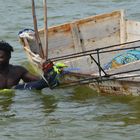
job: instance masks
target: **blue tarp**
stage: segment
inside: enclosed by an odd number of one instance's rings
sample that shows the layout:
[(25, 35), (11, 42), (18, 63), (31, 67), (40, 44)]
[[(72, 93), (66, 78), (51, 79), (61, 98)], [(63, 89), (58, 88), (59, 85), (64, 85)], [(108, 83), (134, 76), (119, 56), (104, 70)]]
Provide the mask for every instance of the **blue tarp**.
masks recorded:
[(140, 50), (129, 50), (124, 52), (119, 54), (113, 58), (110, 62), (105, 65), (104, 69), (109, 69), (118, 67), (122, 65), (127, 64), (131, 62), (133, 62), (139, 60), (140, 60)]

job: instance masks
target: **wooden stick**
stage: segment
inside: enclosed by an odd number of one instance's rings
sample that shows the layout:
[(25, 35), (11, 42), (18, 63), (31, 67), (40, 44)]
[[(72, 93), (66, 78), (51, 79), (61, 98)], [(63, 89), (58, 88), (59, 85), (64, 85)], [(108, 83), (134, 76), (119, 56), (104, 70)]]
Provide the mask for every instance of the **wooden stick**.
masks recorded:
[(47, 0), (43, 0), (44, 6), (44, 35), (45, 49), (45, 58), (47, 61), (48, 57), (48, 29), (47, 25), (48, 27), (47, 20)]
[(36, 42), (39, 48), (39, 53), (40, 57), (44, 59), (44, 54), (41, 42), (38, 31), (37, 22), (37, 20), (35, 10), (35, 4), (34, 0), (32, 0), (32, 9), (33, 21), (34, 25), (35, 35)]

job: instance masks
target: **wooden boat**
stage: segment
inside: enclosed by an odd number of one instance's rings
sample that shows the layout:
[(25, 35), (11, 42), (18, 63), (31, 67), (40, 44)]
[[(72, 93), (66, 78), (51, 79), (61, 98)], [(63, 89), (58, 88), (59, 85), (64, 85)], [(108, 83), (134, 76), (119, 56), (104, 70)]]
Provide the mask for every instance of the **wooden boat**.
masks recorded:
[[(89, 17), (60, 25), (51, 27), (48, 30), (48, 58), (54, 61), (61, 61), (67, 64), (71, 69), (75, 69), (73, 73), (78, 73), (78, 80), (71, 83), (73, 86), (76, 82), (79, 84), (89, 84), (93, 88), (101, 93), (106, 93), (120, 95), (140, 95), (140, 79), (139, 75), (140, 61), (131, 62), (131, 63), (107, 70), (104, 70), (103, 67), (117, 54), (126, 49), (139, 49), (140, 43), (140, 22), (128, 20), (125, 19), (123, 9), (118, 11), (113, 11), (113, 12)], [(43, 60), (41, 57), (40, 52), (34, 37), (34, 32), (22, 32), (19, 36), (22, 43), (24, 49), (31, 63), (39, 68)], [(39, 30), (39, 34), (44, 51), (45, 51), (44, 44), (44, 29)]]

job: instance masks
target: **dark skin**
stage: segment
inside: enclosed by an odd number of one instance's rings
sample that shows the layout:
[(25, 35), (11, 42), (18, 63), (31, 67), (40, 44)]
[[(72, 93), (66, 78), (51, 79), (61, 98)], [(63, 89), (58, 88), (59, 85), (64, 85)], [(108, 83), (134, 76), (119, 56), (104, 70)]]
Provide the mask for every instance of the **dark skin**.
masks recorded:
[(20, 66), (14, 65), (9, 64), (10, 56), (6, 54), (8, 53), (4, 52), (6, 51), (0, 50), (0, 89), (11, 88), (17, 85), (18, 83), (19, 85), (19, 81), (22, 80), (25, 82), (27, 82), (36, 81), (40, 79), (40, 78), (34, 75), (33, 75), (27, 71), (24, 67)]

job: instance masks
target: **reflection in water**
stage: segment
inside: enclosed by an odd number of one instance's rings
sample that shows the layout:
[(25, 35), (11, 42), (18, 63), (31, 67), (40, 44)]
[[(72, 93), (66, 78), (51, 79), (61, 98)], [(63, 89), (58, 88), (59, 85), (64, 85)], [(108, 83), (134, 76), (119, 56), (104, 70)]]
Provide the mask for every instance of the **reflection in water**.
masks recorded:
[[(92, 139), (96, 138), (101, 139), (104, 137), (108, 138), (110, 132), (116, 135), (116, 139), (122, 132), (122, 130), (124, 135), (129, 135), (126, 128), (130, 126), (130, 129), (136, 128), (136, 126), (140, 124), (140, 110), (139, 112), (140, 101), (138, 97), (129, 97), (121, 96), (123, 97), (109, 96), (101, 96), (96, 93), (91, 89), (85, 86), (81, 86), (83, 87), (78, 87), (72, 90), (69, 89), (56, 91), (56, 90), (51, 91), (46, 89), (40, 92), (36, 91), (17, 91), (11, 94), (0, 94), (0, 102), (1, 112), (5, 114), (10, 113), (11, 115), (6, 115), (0, 116), (0, 130), (3, 135), (3, 139), (10, 137), (20, 139), (24, 136), (23, 140), (28, 139), (39, 139), (44, 140), (49, 138), (68, 139), (70, 138), (80, 140), (86, 136), (87, 139)], [(16, 115), (13, 115), (12, 111)], [(76, 134), (73, 133), (76, 131)]]
[[(114, 123), (119, 126), (119, 125), (124, 127), (132, 125), (136, 125), (140, 124), (140, 97), (124, 96), (107, 96), (104, 98), (109, 98), (107, 99), (109, 100), (105, 99), (107, 101), (99, 104), (102, 106), (102, 113), (101, 113), (96, 117), (94, 119), (95, 121), (104, 122), (104, 123), (107, 122), (113, 125)], [(104, 105), (104, 110), (103, 108)]]
[(92, 99), (98, 95), (98, 93), (92, 89), (87, 86), (79, 86), (75, 88), (71, 97), (69, 98), (74, 101), (74, 100), (76, 101), (83, 102), (81, 101), (85, 102), (87, 100)]
[(0, 93), (0, 112), (3, 112), (10, 111), (10, 108), (14, 101), (13, 100), (14, 95), (15, 97), (14, 91), (10, 91), (12, 92), (6, 92)]
[(42, 105), (43, 113), (45, 113), (45, 116), (48, 116), (50, 114), (48, 113), (54, 112), (57, 106), (57, 101), (55, 97), (56, 96), (51, 95), (47, 95), (41, 92), (38, 92), (38, 94), (40, 97), (40, 102), (41, 100), (43, 107)]

